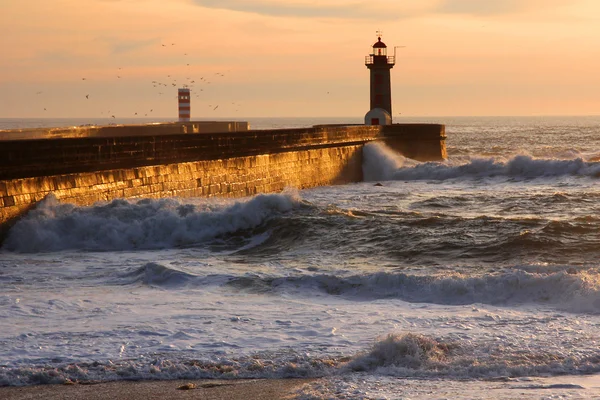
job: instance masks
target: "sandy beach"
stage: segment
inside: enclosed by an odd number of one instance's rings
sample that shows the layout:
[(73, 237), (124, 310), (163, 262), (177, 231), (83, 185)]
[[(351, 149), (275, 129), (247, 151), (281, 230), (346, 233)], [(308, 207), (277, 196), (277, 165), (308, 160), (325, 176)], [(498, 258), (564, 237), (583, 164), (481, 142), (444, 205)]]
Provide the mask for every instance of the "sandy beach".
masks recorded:
[[(61, 400), (74, 400), (137, 399), (141, 400), (160, 399), (178, 399), (227, 400), (241, 399), (245, 400), (290, 399), (294, 397), (294, 391), (315, 379), (275, 379), (271, 380), (181, 380), (159, 381), (122, 381), (88, 384), (42, 385), (22, 387), (6, 387), (0, 388), (0, 397), (4, 400), (28, 400), (32, 399)], [(184, 389), (188, 387), (192, 387), (196, 387), (191, 389)]]

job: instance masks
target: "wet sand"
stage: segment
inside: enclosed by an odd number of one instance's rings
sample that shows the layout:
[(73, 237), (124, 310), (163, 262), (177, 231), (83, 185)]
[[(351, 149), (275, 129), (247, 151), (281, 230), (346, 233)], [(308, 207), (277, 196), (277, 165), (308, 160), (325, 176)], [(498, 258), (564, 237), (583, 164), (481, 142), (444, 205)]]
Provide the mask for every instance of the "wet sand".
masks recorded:
[[(165, 399), (234, 400), (258, 400), (291, 399), (295, 397), (294, 393), (304, 385), (315, 380), (313, 379), (270, 379), (266, 380), (182, 380), (160, 381), (121, 381), (90, 384), (44, 385), (21, 387), (0, 387), (0, 398), (4, 400), (27, 400), (32, 399), (61, 400), (82, 400), (128, 399), (137, 400)], [(194, 384), (196, 388), (190, 389), (180, 389), (183, 385)]]

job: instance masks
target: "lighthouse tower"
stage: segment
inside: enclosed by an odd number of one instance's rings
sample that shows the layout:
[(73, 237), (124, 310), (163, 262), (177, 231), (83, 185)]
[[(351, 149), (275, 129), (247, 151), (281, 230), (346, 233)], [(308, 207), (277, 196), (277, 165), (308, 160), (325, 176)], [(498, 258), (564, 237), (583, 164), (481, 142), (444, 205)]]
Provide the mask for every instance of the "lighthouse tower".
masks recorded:
[(179, 122), (185, 122), (190, 121), (191, 112), (190, 97), (190, 88), (178, 88), (178, 100)]
[(395, 56), (387, 56), (387, 46), (381, 40), (381, 33), (378, 31), (378, 40), (372, 47), (372, 53), (365, 58), (365, 63), (370, 72), (370, 110), (365, 117), (365, 124), (370, 125), (384, 125), (391, 124), (392, 120), (391, 83), (390, 70), (395, 66)]

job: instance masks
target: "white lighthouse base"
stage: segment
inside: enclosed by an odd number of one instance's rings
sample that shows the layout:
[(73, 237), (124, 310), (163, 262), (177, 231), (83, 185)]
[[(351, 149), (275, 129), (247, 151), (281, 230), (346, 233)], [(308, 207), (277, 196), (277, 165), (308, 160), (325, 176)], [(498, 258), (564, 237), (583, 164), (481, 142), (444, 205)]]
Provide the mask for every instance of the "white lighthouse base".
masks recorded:
[(392, 118), (390, 114), (385, 110), (381, 108), (374, 108), (368, 112), (365, 116), (365, 125), (392, 125)]

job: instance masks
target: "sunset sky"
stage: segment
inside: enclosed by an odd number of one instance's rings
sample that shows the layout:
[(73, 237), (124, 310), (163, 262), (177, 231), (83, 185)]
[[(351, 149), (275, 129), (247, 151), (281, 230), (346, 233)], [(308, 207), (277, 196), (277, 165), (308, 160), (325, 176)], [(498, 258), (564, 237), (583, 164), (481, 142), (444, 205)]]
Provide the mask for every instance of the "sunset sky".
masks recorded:
[(363, 116), (369, 108), (369, 73), (363, 62), (380, 30), (391, 54), (397, 45), (397, 62), (391, 74), (394, 116), (559, 115), (600, 115), (600, 0), (181, 0), (0, 0), (0, 118), (50, 117), (122, 117), (147, 116), (177, 117), (176, 89), (186, 83), (192, 86), (192, 118), (292, 117), (297, 116)]

